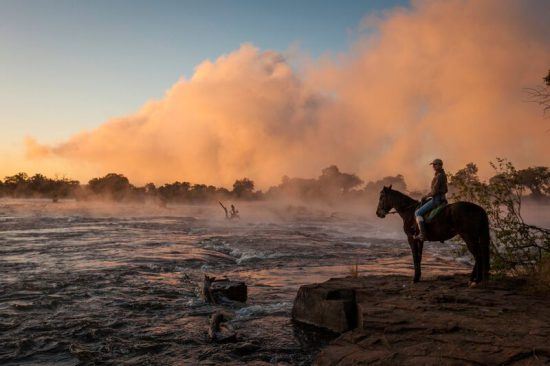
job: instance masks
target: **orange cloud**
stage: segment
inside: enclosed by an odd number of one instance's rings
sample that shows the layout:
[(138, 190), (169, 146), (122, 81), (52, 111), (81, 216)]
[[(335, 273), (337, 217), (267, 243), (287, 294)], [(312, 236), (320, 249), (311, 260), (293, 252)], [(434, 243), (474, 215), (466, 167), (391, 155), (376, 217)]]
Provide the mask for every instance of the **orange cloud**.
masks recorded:
[(519, 165), (550, 164), (549, 123), (538, 106), (525, 102), (523, 88), (539, 84), (550, 59), (550, 27), (543, 18), (550, 10), (548, 2), (456, 1), (415, 1), (410, 9), (400, 9), (366, 17), (361, 27), (371, 31), (360, 38), (350, 51), (335, 58), (313, 61), (295, 72), (281, 53), (270, 51), (263, 52), (248, 44), (214, 62), (206, 61), (199, 65), (191, 79), (178, 81), (161, 100), (148, 103), (134, 115), (109, 121), (92, 131), (81, 133), (56, 146), (42, 146), (32, 139), (27, 142), (28, 155), (62, 158), (69, 166), (83, 162), (95, 167), (93, 171), (113, 171), (125, 173), (136, 182), (183, 180), (229, 185), (237, 178), (248, 176), (264, 187), (277, 182), (282, 175), (315, 176), (325, 165), (336, 164), (346, 171), (353, 171), (368, 179), (385, 174), (403, 173), (416, 186), (423, 186), (429, 171), (427, 164), (434, 156), (443, 158), (452, 171), (471, 161), (485, 163), (497, 156), (507, 157)]

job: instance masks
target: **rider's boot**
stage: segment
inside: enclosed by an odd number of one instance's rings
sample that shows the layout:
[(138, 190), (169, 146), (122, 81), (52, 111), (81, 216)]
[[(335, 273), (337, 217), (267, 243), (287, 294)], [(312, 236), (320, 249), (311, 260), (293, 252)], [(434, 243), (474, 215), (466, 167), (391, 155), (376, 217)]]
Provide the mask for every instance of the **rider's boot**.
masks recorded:
[(426, 239), (426, 232), (425, 223), (423, 217), (419, 216), (417, 216), (416, 219), (418, 227), (418, 234), (414, 238), (420, 241), (425, 241)]

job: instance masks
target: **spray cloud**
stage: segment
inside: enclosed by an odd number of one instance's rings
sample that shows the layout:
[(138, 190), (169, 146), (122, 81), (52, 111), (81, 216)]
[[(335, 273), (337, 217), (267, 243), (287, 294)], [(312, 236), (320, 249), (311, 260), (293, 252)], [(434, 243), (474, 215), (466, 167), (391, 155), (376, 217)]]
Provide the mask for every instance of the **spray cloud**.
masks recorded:
[(280, 182), (281, 176), (317, 176), (322, 168), (335, 163), (344, 171), (355, 172), (366, 179), (402, 172), (413, 187), (425, 185), (430, 172), (426, 163), (435, 157), (442, 157), (450, 170), (456, 170), (472, 160), (482, 165), (497, 156), (509, 157), (516, 165), (548, 165), (550, 153), (548, 123), (538, 106), (526, 102), (523, 88), (539, 84), (547, 69), (550, 58), (550, 24), (542, 17), (550, 12), (548, 2), (450, 0), (444, 1), (414, 1), (409, 9), (400, 8), (365, 18), (361, 26), (366, 31), (347, 53), (306, 62), (297, 73), (280, 52), (262, 51), (247, 43), (214, 61), (203, 61), (190, 79), (177, 81), (161, 100), (149, 102), (133, 115), (108, 121), (94, 130), (80, 133), (54, 146), (44, 146), (30, 137), (27, 141), (27, 154), (30, 159), (63, 159), (69, 168), (86, 162), (96, 174), (114, 171), (125, 174), (137, 183), (183, 180), (229, 186), (235, 179), (247, 176), (263, 187)]

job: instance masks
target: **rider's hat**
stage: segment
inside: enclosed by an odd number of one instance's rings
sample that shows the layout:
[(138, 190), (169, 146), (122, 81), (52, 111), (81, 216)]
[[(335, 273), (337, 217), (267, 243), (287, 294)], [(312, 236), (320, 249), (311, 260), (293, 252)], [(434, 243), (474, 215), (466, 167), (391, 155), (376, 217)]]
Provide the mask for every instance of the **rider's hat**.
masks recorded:
[(437, 158), (433, 160), (430, 164), (431, 165), (441, 165), (441, 166), (443, 165), (443, 161), (441, 159)]

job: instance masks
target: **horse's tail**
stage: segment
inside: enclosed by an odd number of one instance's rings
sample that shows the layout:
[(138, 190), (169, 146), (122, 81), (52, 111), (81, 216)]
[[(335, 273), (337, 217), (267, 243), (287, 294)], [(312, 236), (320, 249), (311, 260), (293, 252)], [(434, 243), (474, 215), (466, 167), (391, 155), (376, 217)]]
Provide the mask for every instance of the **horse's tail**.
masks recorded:
[(484, 280), (489, 279), (490, 263), (490, 235), (489, 222), (487, 214), (484, 210), (483, 213), (483, 218), (481, 221), (481, 226), (482, 224), (479, 240), (480, 247), (481, 253), (482, 273), (482, 277)]

